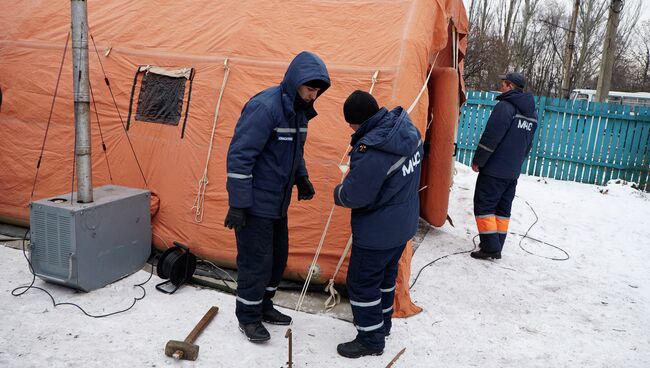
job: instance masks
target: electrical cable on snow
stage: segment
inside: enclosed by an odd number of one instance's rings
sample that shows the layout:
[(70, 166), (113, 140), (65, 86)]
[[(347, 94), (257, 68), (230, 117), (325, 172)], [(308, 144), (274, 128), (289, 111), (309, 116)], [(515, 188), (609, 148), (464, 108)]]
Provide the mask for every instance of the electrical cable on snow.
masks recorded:
[[(53, 296), (45, 289), (34, 285), (35, 279), (35, 274), (31, 262), (27, 256), (26, 249), (26, 243), (27, 235), (30, 230), (27, 230), (22, 239), (22, 247), (23, 255), (29, 266), (30, 273), (32, 274), (32, 279), (29, 285), (17, 287), (11, 291), (12, 296), (18, 297), (24, 294), (31, 289), (37, 289), (47, 294), (50, 298), (54, 307), (64, 305), (68, 305), (76, 307), (88, 317), (97, 318), (102, 318), (107, 317), (125, 312), (133, 308), (137, 301), (144, 299), (146, 295), (146, 291), (143, 286), (152, 278), (154, 265), (152, 264), (150, 275), (145, 282), (133, 285), (133, 287), (139, 287), (143, 293), (141, 297), (134, 297), (132, 304), (127, 308), (106, 314), (94, 315), (87, 312), (80, 306), (74, 303), (68, 302), (56, 302)], [(22, 289), (25, 289), (19, 292), (17, 292)]]
[[(198, 258), (197, 262), (206, 264), (219, 271), (224, 275), (226, 275), (229, 280), (225, 279), (217, 273), (213, 271), (211, 271), (215, 278), (223, 283), (224, 287), (228, 289), (231, 293), (236, 294), (236, 289), (237, 281), (233, 278), (229, 272), (218, 266), (212, 262), (204, 259)], [(235, 284), (232, 286), (227, 283), (231, 281)]]
[[(509, 232), (509, 234), (520, 236), (521, 238), (518, 245), (523, 251), (529, 254), (539, 257), (551, 260), (562, 261), (568, 260), (570, 257), (566, 251), (559, 247), (544, 241), (530, 237), (528, 234), (535, 224), (538, 222), (539, 218), (536, 212), (530, 203), (519, 196), (514, 196), (524, 201), (531, 210), (535, 216), (535, 220), (523, 235), (518, 233)], [(565, 257), (560, 258), (543, 256), (529, 251), (522, 246), (522, 241), (526, 238), (545, 245), (549, 246), (558, 250), (563, 253), (564, 253)]]
[[(530, 203), (519, 196), (514, 196), (524, 201), (534, 214), (535, 218), (534, 222), (532, 223), (524, 234), (513, 232), (508, 232), (508, 234), (519, 236), (522, 238), (518, 241), (518, 245), (524, 252), (542, 258), (557, 261), (564, 261), (570, 258), (569, 254), (563, 249), (550, 243), (534, 238), (528, 235), (531, 229), (535, 226), (539, 219), (538, 215)], [(551, 247), (564, 253), (565, 257), (560, 258), (554, 257), (548, 257), (531, 252), (523, 247), (522, 243), (525, 238)], [(472, 239), (474, 246), (472, 249), (448, 254), (437, 258), (420, 268), (409, 288), (409, 290), (414, 287), (424, 269), (430, 266), (440, 260), (455, 255), (469, 253), (477, 249), (478, 245), (475, 240), (480, 236), (477, 234)]]
[(420, 276), (424, 269), (432, 265), (436, 262), (442, 259), (455, 255), (469, 253), (475, 250), (477, 247), (475, 240), (479, 235), (477, 233), (472, 240), (474, 244), (473, 248), (469, 250), (461, 251), (449, 254), (439, 257), (428, 263), (422, 267), (421, 267), (413, 281), (409, 287), (409, 290), (413, 288), (417, 282)]

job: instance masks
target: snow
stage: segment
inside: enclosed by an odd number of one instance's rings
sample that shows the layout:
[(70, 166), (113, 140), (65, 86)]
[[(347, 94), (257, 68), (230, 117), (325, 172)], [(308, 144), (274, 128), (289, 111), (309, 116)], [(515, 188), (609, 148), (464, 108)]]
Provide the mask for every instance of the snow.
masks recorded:
[[(351, 360), (337, 356), (336, 344), (352, 339), (356, 332), (350, 323), (324, 315), (316, 315), (281, 309), (294, 317), (293, 361), (295, 367), (385, 367), (402, 348), (407, 349), (393, 367), (650, 367), (650, 197), (624, 182), (611, 182), (605, 187), (521, 176), (513, 208), (510, 231), (524, 234), (536, 218), (526, 200), (540, 219), (528, 235), (564, 249), (571, 257), (565, 261), (556, 261), (530, 254), (519, 247), (520, 236), (509, 235), (501, 261), (472, 260), (467, 253), (445, 257), (424, 270), (411, 291), (413, 300), (425, 310), (409, 319), (396, 319), (383, 356)], [(32, 280), (21, 251), (0, 246), (2, 262), (0, 269), (0, 367), (286, 367), (287, 351), (286, 326), (268, 326), (273, 339), (267, 344), (253, 345), (237, 329), (234, 297), (217, 291), (186, 286), (171, 296), (157, 292), (153, 286), (160, 281), (155, 275), (145, 286), (147, 296), (126, 313), (99, 319), (89, 318), (70, 305), (53, 307), (47, 295), (35, 289), (15, 298), (11, 290)], [(455, 225), (431, 230), (418, 248), (412, 263), (413, 278), (421, 267), (442, 255), (471, 250), (476, 232), (472, 211), (472, 196), (476, 176), (468, 167), (458, 164), (450, 201), (450, 215)], [(143, 292), (132, 285), (145, 281), (149, 273), (141, 272), (92, 293), (80, 293), (36, 279), (35, 285), (48, 289), (57, 301), (75, 302), (94, 315), (127, 308)], [(197, 340), (200, 350), (197, 362), (177, 361), (163, 355), (167, 340), (182, 340), (212, 304), (220, 307), (218, 315)], [(551, 258), (563, 258), (562, 251), (526, 239), (520, 245), (531, 253)]]

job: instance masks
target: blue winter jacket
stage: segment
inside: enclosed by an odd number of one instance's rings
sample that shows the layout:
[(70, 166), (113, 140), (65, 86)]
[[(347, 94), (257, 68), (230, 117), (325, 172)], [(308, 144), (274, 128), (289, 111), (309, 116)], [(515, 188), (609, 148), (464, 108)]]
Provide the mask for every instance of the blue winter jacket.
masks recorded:
[[(291, 197), (294, 178), (308, 175), (303, 156), (304, 146), (307, 135), (308, 121), (317, 115), (312, 103), (302, 108), (296, 108), (297, 88), (310, 80), (321, 80), (329, 87), (330, 79), (324, 62), (315, 54), (308, 52), (301, 52), (291, 62), (280, 85), (269, 88), (252, 97), (244, 106), (229, 147), (227, 159), (227, 188), (230, 207), (247, 209), (247, 213), (262, 217), (276, 219), (286, 216)], [(322, 88), (318, 95), (322, 94), (327, 88)]]
[(517, 90), (511, 90), (496, 97), (498, 101), (489, 118), (484, 132), (481, 137), (472, 163), (478, 165), (480, 173), (504, 179), (517, 179), (520, 174), (523, 162), (530, 151), (537, 126), (537, 115), (533, 95)]
[(412, 238), (416, 231), (419, 217), (419, 198), (418, 194), (423, 150), (420, 134), (411, 121), (406, 111), (398, 107), (390, 112), (383, 108), (368, 120), (352, 135), (350, 169), (342, 184), (338, 185), (334, 191), (334, 200), (337, 205), (352, 209), (351, 222), (354, 246), (371, 249), (389, 249), (403, 245)]

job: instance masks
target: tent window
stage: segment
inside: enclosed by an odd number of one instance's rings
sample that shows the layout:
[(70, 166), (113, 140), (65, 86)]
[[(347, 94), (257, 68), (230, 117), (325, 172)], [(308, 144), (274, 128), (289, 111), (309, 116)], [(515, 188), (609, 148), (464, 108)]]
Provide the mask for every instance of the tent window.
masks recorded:
[(140, 121), (155, 122), (173, 125), (178, 125), (180, 121), (187, 78), (183, 77), (173, 77), (152, 73), (146, 73), (143, 78), (137, 104), (135, 119)]

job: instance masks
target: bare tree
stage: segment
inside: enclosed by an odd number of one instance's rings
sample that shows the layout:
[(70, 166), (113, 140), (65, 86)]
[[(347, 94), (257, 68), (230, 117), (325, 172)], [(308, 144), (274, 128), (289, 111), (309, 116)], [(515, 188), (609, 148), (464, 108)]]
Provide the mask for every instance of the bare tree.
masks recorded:
[(644, 21), (641, 26), (636, 29), (634, 45), (624, 57), (628, 62), (629, 72), (626, 79), (630, 79), (631, 85), (630, 91), (650, 91), (650, 21)]
[[(563, 53), (567, 42), (572, 2), (565, 0), (469, 0), (470, 30), (468, 37), (468, 47), (465, 59), (465, 82), (470, 89), (492, 90), (498, 86), (497, 75), (507, 70), (521, 70), (527, 77), (531, 90), (539, 95), (560, 96), (564, 58)], [(612, 84), (614, 89), (626, 91), (639, 90), (650, 91), (650, 21), (638, 26), (640, 0), (627, 0), (617, 35), (618, 47), (616, 51), (614, 74)], [(602, 55), (602, 41), (610, 0), (581, 0), (575, 37), (576, 47), (573, 62), (573, 78), (570, 82), (570, 88), (595, 88)]]
[(531, 45), (535, 40), (528, 37), (530, 31), (533, 26), (533, 19), (536, 14), (540, 0), (524, 0), (524, 6), (522, 10), (522, 20), (520, 25), (517, 29), (517, 35), (514, 46), (515, 55), (514, 64), (514, 69), (520, 70), (525, 64), (533, 58)]
[(557, 89), (561, 82), (561, 76), (560, 72), (562, 63), (560, 51), (563, 43), (564, 32), (562, 24), (566, 21), (567, 17), (566, 9), (558, 5), (556, 1), (551, 1), (543, 4), (538, 10), (539, 14), (535, 20), (531, 35), (532, 40), (530, 53), (523, 57), (523, 70), (529, 77), (529, 81), (530, 89), (537, 94), (544, 95), (552, 95)]
[(494, 12), (490, 5), (494, 3), (485, 0), (472, 0), (470, 5), (471, 19), (469, 26), (470, 31), (468, 37), (468, 46), (465, 59), (465, 70), (464, 77), (469, 86), (473, 88), (486, 89), (491, 89), (494, 87), (485, 81), (489, 80), (495, 76), (495, 70), (500, 68), (497, 65), (506, 53), (503, 50), (499, 37), (495, 37)]
[(650, 74), (649, 76), (650, 70), (650, 20), (643, 23), (642, 32), (640, 32), (642, 44), (641, 48), (642, 52), (639, 59), (641, 59), (643, 63), (641, 69), (642, 71), (639, 86), (640, 90), (650, 91)]
[(518, 12), (519, 0), (510, 0), (507, 16), (505, 23), (503, 40), (505, 44), (509, 44), (510, 40), (510, 33), (513, 23), (515, 22), (516, 16)]
[(582, 88), (595, 88), (597, 73), (597, 69), (600, 59), (600, 49), (602, 46), (603, 27), (606, 22), (606, 18), (609, 0), (586, 0), (581, 3), (581, 7), (578, 19), (578, 25), (577, 42), (580, 46), (577, 51), (576, 65), (574, 65), (575, 75), (575, 86)]
[(631, 48), (631, 44), (635, 37), (640, 15), (641, 1), (632, 1), (628, 0), (624, 4), (616, 37), (616, 46), (611, 85), (611, 90), (623, 90), (625, 91), (634, 89), (634, 84), (629, 75), (631, 70), (635, 68), (635, 64), (639, 64), (632, 56), (634, 52)]
[(487, 34), (490, 26), (492, 23), (491, 12), (488, 0), (483, 0), (478, 12), (480, 16), (478, 21), (479, 27), (479, 32), (482, 34)]

